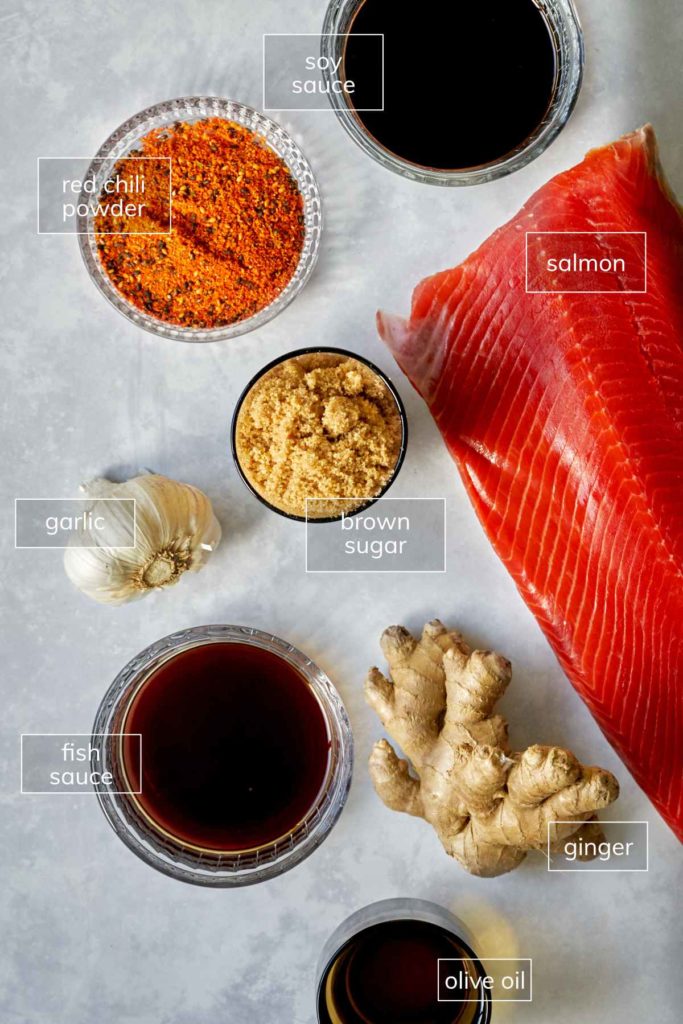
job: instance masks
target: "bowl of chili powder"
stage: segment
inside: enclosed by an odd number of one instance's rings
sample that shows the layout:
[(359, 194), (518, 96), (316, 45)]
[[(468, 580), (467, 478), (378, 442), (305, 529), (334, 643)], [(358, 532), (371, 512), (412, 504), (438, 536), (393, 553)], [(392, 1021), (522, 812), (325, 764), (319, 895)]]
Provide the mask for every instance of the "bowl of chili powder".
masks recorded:
[[(287, 306), (307, 282), (317, 258), (322, 222), (320, 193), (311, 166), (294, 140), (276, 123), (258, 111), (234, 101), (213, 97), (190, 97), (168, 101), (146, 109), (120, 126), (100, 148), (86, 173), (79, 202), (88, 208), (78, 221), (81, 252), (92, 280), (114, 307), (138, 326), (166, 338), (195, 342), (223, 340), (243, 334), (267, 323)], [(115, 183), (130, 182), (132, 194), (123, 196), (123, 204), (110, 203), (128, 186)]]

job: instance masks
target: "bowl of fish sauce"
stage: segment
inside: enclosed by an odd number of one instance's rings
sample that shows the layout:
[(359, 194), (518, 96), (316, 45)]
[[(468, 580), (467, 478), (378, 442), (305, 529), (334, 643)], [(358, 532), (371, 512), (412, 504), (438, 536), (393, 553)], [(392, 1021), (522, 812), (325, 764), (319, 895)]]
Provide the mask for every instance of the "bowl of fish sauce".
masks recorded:
[(198, 96), (171, 100), (146, 109), (123, 123), (103, 144), (87, 169), (79, 202), (79, 237), (82, 256), (93, 282), (114, 307), (136, 325), (161, 337), (190, 342), (218, 341), (244, 334), (270, 321), (296, 297), (310, 277), (317, 259), (322, 223), (321, 196), (313, 171), (297, 143), (274, 121), (250, 107), (228, 99)]
[[(449, 186), (477, 184), (493, 180), (525, 166), (547, 148), (566, 123), (574, 107), (583, 78), (584, 48), (581, 27), (573, 0), (469, 0), (449, 5), (427, 0), (407, 18), (399, 5), (380, 0), (331, 0), (324, 20), (322, 43), (330, 101), (343, 127), (358, 145), (381, 166), (418, 182)], [(353, 89), (340, 88), (351, 81)]]
[(215, 624), (182, 629), (149, 645), (122, 668), (103, 697), (95, 719), (92, 738), (100, 766), (113, 777), (113, 785), (97, 784), (96, 791), (103, 813), (122, 842), (146, 864), (179, 881), (216, 888), (235, 888), (275, 878), (302, 862), (319, 847), (339, 819), (349, 793), (353, 764), (353, 737), (346, 710), (331, 680), (307, 655), (285, 640), (249, 626)]

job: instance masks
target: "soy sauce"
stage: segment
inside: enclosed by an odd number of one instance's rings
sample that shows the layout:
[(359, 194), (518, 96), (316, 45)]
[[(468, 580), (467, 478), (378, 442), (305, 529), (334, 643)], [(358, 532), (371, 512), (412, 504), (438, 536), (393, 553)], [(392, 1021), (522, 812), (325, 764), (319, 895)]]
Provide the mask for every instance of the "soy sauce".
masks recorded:
[[(364, 0), (353, 20), (344, 53), (343, 78), (355, 82), (355, 91), (351, 98), (355, 114), (367, 132), (386, 150), (417, 166), (441, 170), (470, 169), (498, 161), (525, 143), (541, 124), (553, 98), (556, 85), (556, 49), (546, 18), (533, 0), (422, 0), (407, 8), (391, 0)], [(365, 33), (384, 33), (384, 112), (364, 112), (362, 108), (378, 106), (378, 47), (360, 37)]]
[(483, 1024), (488, 1021), (490, 1004), (485, 990), (473, 993), (467, 1002), (438, 1001), (438, 959), (462, 959), (463, 967), (473, 978), (485, 976), (484, 968), (467, 946), (442, 926), (419, 920), (396, 919), (373, 925), (359, 932), (344, 945), (327, 967), (320, 984), (318, 1000), (318, 1019), (321, 1024)]
[(142, 733), (142, 776), (140, 780), (138, 744), (124, 740), (123, 764), (132, 789), (143, 789), (135, 799), (153, 824), (185, 844), (211, 851), (237, 852), (261, 847), (291, 833), (314, 805), (326, 777), (329, 754), (329, 737), (322, 709), (305, 679), (284, 658), (246, 643), (209, 643), (181, 652), (160, 667), (143, 684), (134, 697), (125, 720), (125, 733)]

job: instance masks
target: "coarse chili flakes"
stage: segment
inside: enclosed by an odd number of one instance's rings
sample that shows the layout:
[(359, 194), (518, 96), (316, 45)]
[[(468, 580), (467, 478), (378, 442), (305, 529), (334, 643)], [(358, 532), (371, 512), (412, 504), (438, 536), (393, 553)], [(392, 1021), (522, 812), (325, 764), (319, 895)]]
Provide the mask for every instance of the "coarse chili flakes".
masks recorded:
[(170, 234), (161, 235), (169, 228), (169, 176), (165, 161), (145, 162), (144, 213), (133, 218), (101, 212), (95, 219), (99, 255), (103, 268), (119, 292), (139, 309), (163, 321), (185, 327), (214, 328), (247, 319), (271, 303), (284, 289), (296, 271), (305, 242), (304, 207), (302, 194), (284, 161), (249, 129), (217, 116), (192, 123), (180, 122), (152, 131), (141, 140), (140, 148), (119, 161), (113, 173), (125, 178), (140, 173), (140, 163), (133, 162), (136, 157), (171, 157), (172, 174), (172, 224)]

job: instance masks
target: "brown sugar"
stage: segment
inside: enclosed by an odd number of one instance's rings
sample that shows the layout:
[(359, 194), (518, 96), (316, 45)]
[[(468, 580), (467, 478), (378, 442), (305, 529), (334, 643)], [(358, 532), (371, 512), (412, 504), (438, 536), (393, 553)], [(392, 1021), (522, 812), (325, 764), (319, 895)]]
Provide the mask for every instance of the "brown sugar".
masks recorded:
[[(308, 518), (324, 518), (356, 510), (383, 490), (394, 473), (402, 447), (403, 426), (396, 400), (382, 378), (362, 362), (338, 353), (306, 353), (281, 362), (257, 380), (244, 399), (237, 418), (235, 441), (238, 462), (249, 483), (268, 503), (290, 515), (306, 517), (306, 499), (317, 499), (314, 508), (308, 508)], [(346, 502), (323, 499), (351, 499)]]

